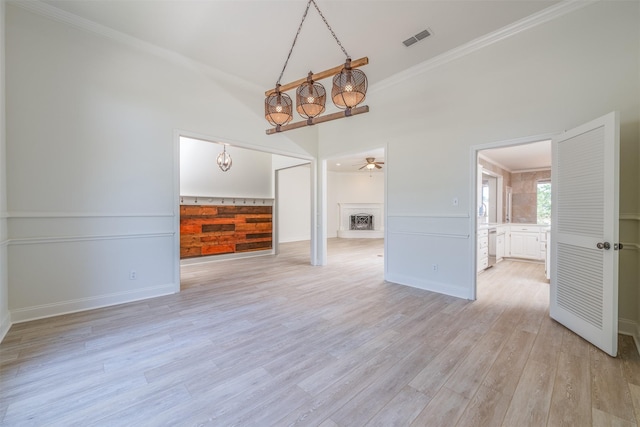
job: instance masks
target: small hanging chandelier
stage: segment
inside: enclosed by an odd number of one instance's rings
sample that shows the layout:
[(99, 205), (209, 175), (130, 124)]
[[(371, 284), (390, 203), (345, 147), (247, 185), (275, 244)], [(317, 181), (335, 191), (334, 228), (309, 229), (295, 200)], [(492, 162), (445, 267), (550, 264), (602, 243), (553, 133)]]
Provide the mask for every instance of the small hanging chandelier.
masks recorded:
[(226, 145), (223, 145), (223, 152), (218, 155), (216, 160), (218, 165), (220, 169), (224, 172), (228, 171), (231, 168), (232, 164), (232, 159), (230, 155), (226, 152)]
[[(354, 69), (368, 64), (368, 58), (362, 58), (352, 61), (314, 0), (308, 0), (306, 8), (284, 65), (274, 89), (268, 90), (265, 94), (265, 119), (276, 128), (267, 130), (266, 134), (271, 134), (368, 112), (369, 106), (358, 106), (365, 100), (367, 88), (367, 78), (363, 71)], [(345, 64), (315, 74), (310, 71), (306, 79), (302, 79), (282, 85), (280, 83), (310, 7), (312, 3), (346, 57)], [(325, 88), (316, 81), (333, 76), (333, 84), (331, 95), (333, 103), (343, 111), (324, 116), (320, 116), (325, 110), (326, 93)], [(296, 87), (296, 111), (307, 120), (288, 124), (292, 119), (292, 104), (291, 99), (285, 92)]]

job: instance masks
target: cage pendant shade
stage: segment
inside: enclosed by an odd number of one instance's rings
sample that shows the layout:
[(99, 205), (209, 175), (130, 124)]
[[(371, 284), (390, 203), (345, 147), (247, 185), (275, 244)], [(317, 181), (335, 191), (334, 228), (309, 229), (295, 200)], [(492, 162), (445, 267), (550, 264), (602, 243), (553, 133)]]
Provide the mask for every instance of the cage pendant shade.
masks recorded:
[(223, 152), (218, 155), (216, 161), (220, 169), (224, 172), (228, 171), (231, 168), (232, 164), (232, 159), (230, 155), (226, 152), (226, 146), (224, 146), (223, 151)]
[(305, 118), (314, 118), (325, 111), (326, 92), (323, 86), (318, 83), (314, 83), (312, 79), (311, 80), (312, 73), (310, 72), (306, 82), (299, 86), (296, 91), (296, 109), (301, 116)]
[(269, 95), (265, 98), (265, 117), (272, 126), (284, 125), (291, 121), (293, 117), (292, 112), (292, 100), (288, 95), (277, 90), (276, 92)]
[(333, 79), (332, 94), (332, 101), (337, 107), (343, 109), (355, 107), (365, 99), (368, 84), (366, 75), (362, 71), (355, 69), (351, 69), (349, 59), (347, 63), (340, 73), (336, 74)]

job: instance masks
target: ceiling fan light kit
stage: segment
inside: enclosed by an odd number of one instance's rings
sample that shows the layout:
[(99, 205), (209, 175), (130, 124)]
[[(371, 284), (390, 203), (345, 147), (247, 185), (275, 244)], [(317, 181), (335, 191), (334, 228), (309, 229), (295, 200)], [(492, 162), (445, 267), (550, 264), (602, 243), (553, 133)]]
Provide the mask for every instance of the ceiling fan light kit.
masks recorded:
[[(290, 50), (275, 88), (265, 92), (265, 118), (274, 128), (265, 130), (267, 134), (272, 134), (364, 113), (369, 111), (369, 106), (358, 106), (365, 100), (368, 83), (365, 73), (354, 68), (369, 64), (367, 57), (352, 61), (314, 0), (309, 0)], [(345, 64), (315, 74), (310, 71), (307, 77), (284, 85), (280, 83), (307, 14), (312, 3), (346, 57)], [(333, 76), (333, 83), (331, 93), (331, 98), (335, 106), (345, 111), (333, 113), (325, 116), (319, 116), (325, 111), (326, 89), (317, 81)], [(291, 99), (285, 92), (296, 87), (296, 112), (306, 120), (289, 124), (293, 117)]]
[(358, 169), (359, 170), (366, 169), (370, 171), (374, 169), (382, 169), (382, 165), (385, 163), (380, 161), (375, 161), (375, 157), (367, 157), (366, 159), (365, 157), (366, 163)]

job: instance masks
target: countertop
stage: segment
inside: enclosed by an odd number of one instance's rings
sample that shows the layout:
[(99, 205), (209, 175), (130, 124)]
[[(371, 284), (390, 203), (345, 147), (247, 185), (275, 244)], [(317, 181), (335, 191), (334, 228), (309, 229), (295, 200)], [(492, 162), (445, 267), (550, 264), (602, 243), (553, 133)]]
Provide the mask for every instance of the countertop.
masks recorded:
[(514, 225), (517, 226), (529, 226), (546, 227), (548, 231), (550, 227), (550, 225), (541, 224), (527, 223), (478, 223), (477, 228), (477, 230), (482, 230), (486, 229), (491, 230), (496, 229), (497, 227)]

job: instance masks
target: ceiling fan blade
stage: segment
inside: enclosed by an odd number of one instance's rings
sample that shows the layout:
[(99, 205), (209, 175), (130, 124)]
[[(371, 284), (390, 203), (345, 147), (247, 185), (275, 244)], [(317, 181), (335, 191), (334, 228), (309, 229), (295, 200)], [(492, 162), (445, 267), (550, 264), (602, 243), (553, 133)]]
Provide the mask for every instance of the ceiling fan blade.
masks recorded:
[(385, 162), (374, 162), (377, 164), (385, 164)]
[(365, 165), (361, 167), (357, 170), (361, 170), (364, 169), (367, 165)]
[(375, 166), (377, 169), (382, 169), (382, 165), (381, 167), (380, 165), (376, 163)]

